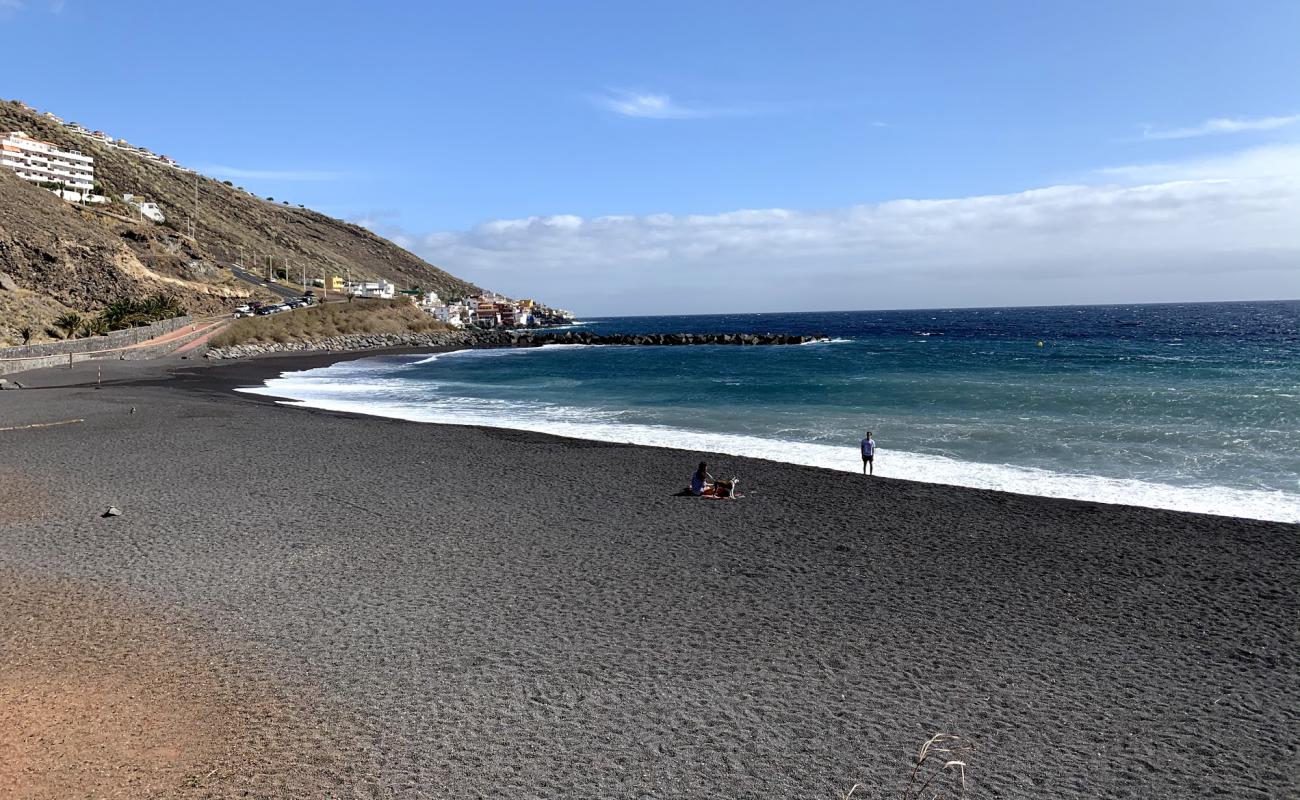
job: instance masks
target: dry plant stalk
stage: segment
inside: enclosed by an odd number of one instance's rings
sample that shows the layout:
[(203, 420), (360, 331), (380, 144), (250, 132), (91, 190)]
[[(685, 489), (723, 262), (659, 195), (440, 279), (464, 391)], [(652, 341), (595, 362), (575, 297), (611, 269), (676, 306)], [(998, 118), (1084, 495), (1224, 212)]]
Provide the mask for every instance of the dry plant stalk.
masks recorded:
[[(952, 734), (939, 733), (923, 743), (914, 760), (914, 765), (908, 784), (904, 789), (903, 800), (944, 800), (949, 797), (954, 799), (964, 797), (966, 762), (959, 757), (973, 749), (971, 745), (962, 743), (960, 737)], [(860, 788), (865, 791), (866, 786), (856, 782), (840, 800), (851, 800)], [(945, 795), (943, 791), (945, 786), (953, 791), (952, 795)], [(942, 756), (943, 764), (937, 763)]]
[[(953, 791), (952, 798), (959, 798), (964, 795), (966, 762), (960, 756), (970, 750), (970, 746), (962, 743), (960, 737), (952, 734), (938, 733), (925, 742), (918, 751), (908, 785), (904, 789), (903, 800), (942, 800), (945, 796), (942, 789), (945, 785)], [(932, 789), (937, 779), (940, 783)], [(941, 757), (943, 763), (937, 763)]]

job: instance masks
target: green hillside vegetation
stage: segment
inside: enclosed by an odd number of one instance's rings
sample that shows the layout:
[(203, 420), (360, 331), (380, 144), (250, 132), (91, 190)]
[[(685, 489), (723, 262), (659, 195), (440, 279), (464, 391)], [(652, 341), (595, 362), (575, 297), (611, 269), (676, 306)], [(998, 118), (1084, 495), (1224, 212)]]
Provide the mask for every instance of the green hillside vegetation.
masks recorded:
[(251, 343), (283, 343), (351, 334), (387, 334), (420, 333), (448, 330), (448, 326), (436, 320), (406, 299), (390, 300), (360, 300), (348, 303), (330, 303), (278, 314), (237, 320), (209, 341), (212, 348)]

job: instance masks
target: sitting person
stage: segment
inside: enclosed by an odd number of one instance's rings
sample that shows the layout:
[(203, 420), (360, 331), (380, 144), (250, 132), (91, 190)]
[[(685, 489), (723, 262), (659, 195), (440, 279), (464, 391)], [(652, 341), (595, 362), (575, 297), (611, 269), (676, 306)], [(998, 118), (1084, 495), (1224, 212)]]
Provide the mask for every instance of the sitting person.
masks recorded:
[(736, 489), (739, 481), (736, 477), (729, 480), (716, 480), (708, 473), (706, 464), (702, 461), (692, 477), (690, 483), (690, 493), (697, 496), (720, 498), (734, 498), (738, 496)]
[(698, 496), (702, 496), (712, 494), (715, 482), (713, 478), (707, 471), (707, 467), (705, 462), (700, 462), (699, 466), (691, 478), (690, 483), (690, 490), (693, 495)]

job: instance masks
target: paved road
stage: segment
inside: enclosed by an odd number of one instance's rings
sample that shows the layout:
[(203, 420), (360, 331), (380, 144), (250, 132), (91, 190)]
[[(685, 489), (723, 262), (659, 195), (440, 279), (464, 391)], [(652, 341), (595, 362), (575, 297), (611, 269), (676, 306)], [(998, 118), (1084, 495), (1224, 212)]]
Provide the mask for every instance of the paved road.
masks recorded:
[(251, 284), (263, 287), (285, 298), (301, 297), (303, 293), (299, 287), (282, 285), (277, 283), (269, 283), (262, 277), (229, 263), (217, 261), (219, 265), (228, 268), (236, 278)]

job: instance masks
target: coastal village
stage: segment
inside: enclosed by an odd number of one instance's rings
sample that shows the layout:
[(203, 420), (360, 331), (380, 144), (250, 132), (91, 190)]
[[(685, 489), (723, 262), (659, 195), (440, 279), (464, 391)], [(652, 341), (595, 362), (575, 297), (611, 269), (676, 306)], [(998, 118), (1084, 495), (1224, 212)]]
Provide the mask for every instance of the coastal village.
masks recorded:
[[(332, 276), (328, 281), (349, 297), (362, 298), (393, 299), (404, 295), (409, 297), (419, 308), (452, 328), (529, 328), (568, 325), (574, 323), (574, 315), (566, 310), (547, 307), (529, 299), (515, 300), (493, 293), (456, 299), (441, 299), (437, 292), (416, 290), (398, 291), (395, 285), (387, 280), (345, 283), (337, 276)], [(317, 279), (317, 286), (325, 282)]]
[(316, 278), (309, 281), (311, 286), (322, 291), (322, 299), (328, 299), (331, 293), (351, 299), (377, 299), (390, 300), (406, 296), (420, 309), (453, 328), (524, 328), (554, 326), (571, 324), (576, 320), (572, 312), (543, 305), (531, 299), (515, 300), (492, 292), (460, 298), (441, 298), (437, 292), (417, 289), (400, 290), (393, 282), (385, 280), (363, 281), (348, 281), (344, 276), (330, 275), (324, 278)]

